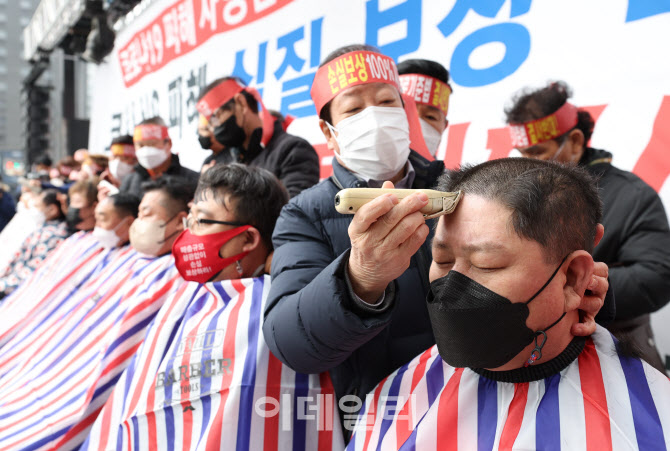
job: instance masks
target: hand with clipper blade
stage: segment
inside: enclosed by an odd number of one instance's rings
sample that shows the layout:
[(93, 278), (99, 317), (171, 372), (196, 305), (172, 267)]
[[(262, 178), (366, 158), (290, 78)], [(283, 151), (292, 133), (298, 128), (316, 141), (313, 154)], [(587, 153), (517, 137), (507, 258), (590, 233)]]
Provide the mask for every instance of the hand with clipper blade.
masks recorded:
[(424, 220), (453, 211), (460, 198), (460, 193), (441, 193), (430, 190), (398, 190), (398, 195), (386, 191), (394, 188), (393, 183), (386, 181), (381, 189), (352, 189), (340, 191), (335, 200), (337, 210), (342, 213), (355, 212), (354, 218), (348, 229), (349, 236), (351, 240), (351, 252), (348, 265), (349, 278), (354, 292), (367, 303), (374, 304), (381, 298), (387, 285), (406, 271), (410, 264), (410, 260), (428, 236), (429, 229)]

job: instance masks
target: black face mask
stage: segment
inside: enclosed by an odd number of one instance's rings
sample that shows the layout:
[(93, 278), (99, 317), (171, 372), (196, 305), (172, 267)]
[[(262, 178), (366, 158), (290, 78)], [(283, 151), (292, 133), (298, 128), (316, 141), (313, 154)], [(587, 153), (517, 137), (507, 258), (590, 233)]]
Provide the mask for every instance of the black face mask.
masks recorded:
[(511, 360), (535, 339), (536, 346), (528, 360), (526, 367), (542, 357), (541, 351), (546, 341), (546, 332), (563, 318), (566, 313), (542, 331), (533, 331), (525, 325), (529, 314), (528, 304), (540, 294), (553, 279), (565, 260), (565, 258), (544, 285), (525, 303), (514, 303), (462, 274), (452, 270), (447, 275), (432, 282), (430, 291), (427, 298), (427, 306), (439, 353), (443, 360), (453, 367), (484, 368), (488, 369), (500, 367)]
[(206, 136), (198, 135), (198, 140), (202, 148), (203, 149), (207, 150), (211, 149), (212, 145), (212, 141), (211, 136)]
[(66, 216), (66, 221), (67, 227), (70, 232), (77, 232), (76, 226), (82, 222), (83, 220), (80, 215), (81, 209), (77, 208), (69, 207)]
[(237, 124), (235, 115), (231, 115), (226, 121), (214, 129), (214, 137), (219, 143), (226, 147), (241, 147), (246, 137), (244, 130)]

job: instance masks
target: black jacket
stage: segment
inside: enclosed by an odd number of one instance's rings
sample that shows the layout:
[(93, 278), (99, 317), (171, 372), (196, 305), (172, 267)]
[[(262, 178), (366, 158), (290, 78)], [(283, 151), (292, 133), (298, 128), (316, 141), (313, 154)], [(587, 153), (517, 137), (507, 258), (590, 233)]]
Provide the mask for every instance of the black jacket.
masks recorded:
[[(272, 237), (275, 250), (272, 266), (272, 282), (263, 325), (264, 336), (271, 351), (283, 362), (298, 372), (315, 374), (329, 370), (338, 398), (348, 394), (364, 395), (386, 376), (435, 343), (424, 299), (429, 291), (428, 273), (431, 257), (429, 238), (412, 258), (409, 269), (388, 288), (382, 309), (367, 308), (361, 301), (355, 301), (345, 281), (344, 270), (349, 257), (350, 241), (347, 230), (353, 216), (338, 214), (334, 207), (334, 195), (343, 188), (368, 186), (333, 160), (334, 176), (305, 191), (283, 208)], [(413, 151), (409, 157), (416, 173), (413, 188), (431, 188), (445, 168), (442, 161), (429, 162)]]
[(659, 197), (654, 190), (637, 176), (629, 172), (618, 169), (610, 164), (612, 155), (608, 152), (597, 149), (587, 148), (579, 163), (599, 179), (599, 188), (603, 206), (603, 215), (604, 237), (595, 250), (593, 255), (595, 260), (605, 262), (609, 267), (609, 278), (616, 302), (616, 320), (626, 320), (661, 309), (670, 299), (670, 232), (666, 213)]
[[(134, 168), (134, 172), (128, 175), (122, 183), (120, 187), (120, 191), (136, 195), (140, 200), (143, 195), (143, 191), (141, 187), (142, 183), (152, 180), (147, 170), (137, 163)], [(198, 182), (199, 173), (191, 170), (180, 165), (178, 156), (176, 154), (172, 154), (171, 164), (166, 171), (161, 177), (165, 175), (182, 177), (194, 184)]]
[(239, 154), (238, 160), (234, 158), (234, 154), (229, 153), (232, 161), (263, 168), (273, 173), (283, 184), (287, 190), (290, 197), (294, 197), (304, 190), (318, 183), (320, 176), (320, 168), (318, 155), (312, 146), (305, 140), (296, 136), (286, 133), (279, 122), (275, 122), (273, 136), (264, 148), (260, 144), (262, 129), (255, 130), (250, 141), (249, 148)]

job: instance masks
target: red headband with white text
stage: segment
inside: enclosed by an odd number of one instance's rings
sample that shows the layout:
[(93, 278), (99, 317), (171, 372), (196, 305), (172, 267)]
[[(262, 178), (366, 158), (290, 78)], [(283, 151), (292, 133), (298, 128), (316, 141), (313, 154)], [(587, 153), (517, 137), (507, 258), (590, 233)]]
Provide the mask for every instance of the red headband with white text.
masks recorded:
[(269, 142), (273, 135), (275, 118), (266, 109), (258, 92), (255, 88), (245, 86), (241, 84), (235, 79), (231, 78), (222, 82), (210, 90), (196, 105), (197, 111), (209, 121), (212, 115), (221, 107), (230, 101), (237, 94), (243, 91), (250, 92), (261, 108), (261, 117), (263, 124), (263, 132), (261, 141), (264, 146)]
[(135, 127), (134, 132), (133, 139), (135, 142), (149, 140), (160, 140), (169, 139), (168, 128), (164, 126), (153, 124), (143, 124)]
[(321, 109), (338, 94), (349, 87), (370, 83), (385, 83), (393, 85), (400, 91), (399, 77), (396, 65), (392, 58), (378, 53), (366, 51), (353, 51), (345, 54), (327, 63), (317, 70), (311, 90), (311, 96), (316, 107), (317, 115), (320, 115)]
[(452, 91), (449, 85), (436, 78), (420, 74), (403, 74), (399, 76), (403, 93), (411, 97), (417, 103), (435, 107), (441, 110), (446, 116), (448, 112), (449, 100)]
[(565, 104), (552, 114), (539, 119), (520, 124), (511, 124), (509, 126), (512, 144), (515, 148), (522, 148), (531, 146), (560, 137), (575, 127), (578, 121), (578, 107), (566, 102)]

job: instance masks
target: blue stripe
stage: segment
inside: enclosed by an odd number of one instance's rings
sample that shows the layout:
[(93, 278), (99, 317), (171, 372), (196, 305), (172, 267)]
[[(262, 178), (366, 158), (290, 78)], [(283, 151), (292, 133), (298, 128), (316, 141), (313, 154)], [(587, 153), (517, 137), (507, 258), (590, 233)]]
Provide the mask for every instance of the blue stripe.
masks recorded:
[[(306, 422), (304, 412), (304, 408), (305, 404), (303, 401), (301, 409), (303, 412), (299, 412), (299, 399), (305, 400), (308, 393), (308, 386), (309, 376), (305, 374), (295, 373), (295, 388), (293, 400), (293, 450), (306, 450)], [(301, 414), (299, 418), (299, 413)]]
[(649, 388), (649, 384), (644, 373), (643, 363), (640, 359), (623, 356), (619, 352), (619, 358), (626, 380), (633, 418), (637, 441), (639, 449), (650, 450), (666, 450), (664, 435), (663, 430), (657, 410)]
[(429, 409), (432, 405), (445, 385), (443, 369), (443, 359), (438, 355), (434, 360), (425, 376), (427, 386), (427, 390), (429, 405)]
[[(133, 449), (135, 450), (139, 450), (140, 448), (140, 434), (138, 421), (137, 417), (132, 417), (131, 420), (133, 428), (132, 434), (133, 444)], [(117, 443), (117, 449), (121, 446), (120, 442), (118, 445)]]
[[(174, 449), (175, 432), (174, 425), (174, 416), (172, 406), (168, 406), (163, 409), (165, 413), (166, 433), (166, 437), (167, 447), (168, 451), (173, 451)], [(181, 409), (181, 404), (179, 405), (173, 407)], [(181, 449), (181, 443), (180, 446)]]
[(388, 392), (387, 395), (387, 401), (381, 403), (384, 409), (376, 413), (377, 415), (381, 415), (383, 419), (381, 425), (379, 438), (377, 447), (377, 451), (381, 451), (381, 445), (384, 437), (391, 425), (393, 420), (392, 412), (396, 412), (397, 397), (403, 376), (408, 367), (408, 364), (404, 364), (398, 371), (394, 377)]
[(108, 356), (112, 354), (116, 348), (132, 337), (136, 334), (140, 332), (147, 327), (149, 323), (151, 323), (156, 315), (159, 309), (152, 314), (148, 316), (141, 321), (137, 323), (132, 327), (126, 330), (124, 333), (117, 337), (107, 349), (105, 355)]
[[(263, 291), (263, 279), (254, 279), (251, 294), (251, 301), (247, 334), (248, 344), (243, 371), (240, 398), (239, 418), (238, 422), (236, 448), (239, 451), (248, 450), (250, 445), (250, 437), (251, 421), (253, 409), (253, 396), (256, 383), (257, 349), (259, 336), (261, 313), (261, 307)], [(245, 295), (245, 303), (249, 303), (248, 299), (249, 291), (247, 288)]]
[(478, 449), (481, 451), (490, 451), (493, 447), (496, 432), (497, 418), (497, 382), (479, 376), (478, 389), (478, 397), (477, 401), (478, 405)]
[(560, 417), (558, 389), (561, 378), (561, 374), (554, 374), (544, 380), (545, 388), (545, 392), (541, 400), (536, 413), (536, 448), (544, 450), (561, 450), (560, 439), (561, 434), (560, 425)]
[(401, 445), (400, 450), (401, 451), (415, 451), (416, 449), (416, 436), (418, 428), (418, 423), (417, 426), (412, 432), (406, 441)]

